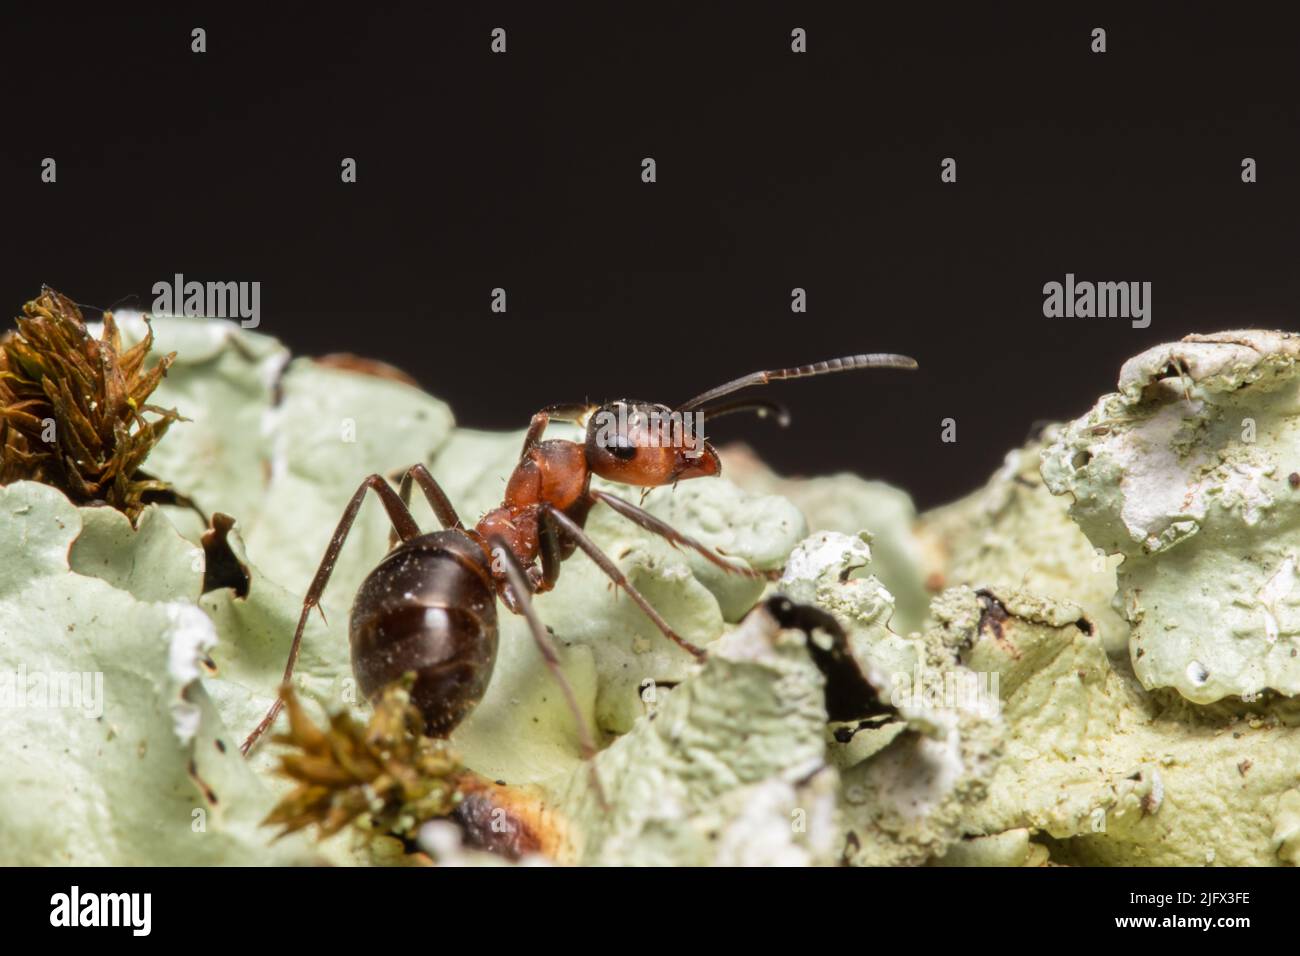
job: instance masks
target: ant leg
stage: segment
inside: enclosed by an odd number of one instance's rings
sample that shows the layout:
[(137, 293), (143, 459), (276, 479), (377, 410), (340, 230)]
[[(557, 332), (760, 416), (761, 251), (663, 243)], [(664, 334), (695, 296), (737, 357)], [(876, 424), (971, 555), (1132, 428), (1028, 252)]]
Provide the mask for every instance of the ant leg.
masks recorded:
[(607, 492), (591, 489), (590, 497), (607, 505), (613, 510), (642, 528), (664, 538), (675, 546), (684, 546), (693, 550), (722, 570), (753, 579), (766, 580), (768, 576), (763, 572), (747, 567), (730, 563), (717, 553), (696, 540), (677, 531), (669, 525), (638, 506)]
[[(401, 479), (399, 491), (399, 496), (403, 505), (409, 507), (413, 479), (418, 482), (436, 518), (444, 529), (463, 529), (463, 525), (452, 503), (425, 465), (417, 463), (406, 470)], [(395, 523), (389, 537), (389, 549), (396, 545), (399, 536)]]
[[(334, 568), (340, 552), (369, 489), (377, 493), (393, 527), (403, 542), (422, 533), (405, 505), (382, 476), (373, 473), (363, 481), (349, 502), (337, 526), (306, 595), (291, 645), (282, 683), (290, 681), (299, 651), (308, 616), (312, 608), (317, 606)], [(283, 706), (283, 700), (278, 696), (267, 713), (241, 746), (241, 753), (246, 755), (275, 721)]]
[(542, 512), (557, 524), (562, 531), (578, 545), (617, 586), (622, 588), (652, 621), (665, 636), (698, 659), (706, 658), (706, 652), (678, 635), (647, 600), (627, 579), (617, 566), (591, 539), (581, 527), (563, 512), (550, 505), (542, 505)]
[(539, 442), (548, 424), (552, 421), (583, 423), (587, 414), (596, 407), (586, 403), (553, 404), (538, 412), (532, 417), (529, 428), (526, 434), (521, 452), (521, 459)]
[(536, 613), (526, 576), (517, 558), (503, 538), (494, 535), (489, 541), (494, 562), (499, 562), (505, 573), (517, 607), (527, 621), (536, 644), (553, 678), (559, 686), (576, 723), (583, 760), (588, 761), (595, 791), (604, 805), (605, 797), (592, 759), (596, 753), (594, 738), (578, 703), (575, 692), (561, 669), (557, 651), (548, 631)]
[(563, 557), (562, 548), (557, 528), (547, 511), (543, 510), (538, 515), (539, 547), (542, 570), (543, 591), (553, 588), (559, 576)]
[(752, 412), (762, 419), (773, 418), (781, 428), (788, 427), (791, 418), (789, 410), (783, 405), (774, 401), (741, 399), (729, 402), (720, 402), (715, 405), (702, 407), (697, 410), (709, 419), (715, 419), (725, 415), (743, 412)]
[(455, 529), (464, 530), (463, 524), (450, 500), (424, 464), (418, 463), (408, 469), (402, 480), (403, 501), (409, 500), (410, 483), (412, 478), (418, 483), (436, 517), (444, 529), (450, 530)]
[(531, 419), (529, 428), (526, 433), (520, 455), (521, 459), (539, 442), (549, 422), (549, 414), (543, 410), (535, 414)]

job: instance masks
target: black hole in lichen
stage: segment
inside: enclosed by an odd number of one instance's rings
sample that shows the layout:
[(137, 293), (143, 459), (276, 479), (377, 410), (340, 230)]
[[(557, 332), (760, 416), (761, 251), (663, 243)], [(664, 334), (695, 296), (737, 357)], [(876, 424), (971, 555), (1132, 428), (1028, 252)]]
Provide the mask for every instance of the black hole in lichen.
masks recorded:
[(982, 589), (975, 593), (983, 606), (978, 624), (978, 632), (983, 633), (990, 630), (996, 639), (1002, 639), (1004, 635), (1004, 622), (1008, 620), (1010, 616), (1004, 604), (990, 591)]
[[(848, 647), (847, 636), (834, 617), (820, 608), (796, 603), (781, 595), (775, 595), (763, 605), (782, 628), (803, 630), (809, 637), (807, 647), (814, 662), (826, 679), (824, 691), (828, 717), (834, 721), (847, 721), (882, 713), (891, 713), (893, 709), (880, 700), (876, 690), (867, 679)], [(831, 637), (831, 647), (824, 647), (811, 637), (816, 630)]]
[(228, 541), (228, 535), (236, 522), (228, 515), (219, 512), (212, 515), (211, 526), (203, 534), (201, 539), (205, 557), (202, 594), (224, 588), (232, 588), (237, 597), (244, 598), (248, 595), (251, 579), (248, 569), (235, 555)]

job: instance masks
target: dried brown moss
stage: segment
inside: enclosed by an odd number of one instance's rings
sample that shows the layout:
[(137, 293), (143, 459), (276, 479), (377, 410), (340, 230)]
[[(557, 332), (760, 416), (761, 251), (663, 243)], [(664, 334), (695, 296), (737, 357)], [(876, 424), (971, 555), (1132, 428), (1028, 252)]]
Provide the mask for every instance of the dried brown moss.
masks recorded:
[(0, 484), (29, 479), (57, 487), (77, 504), (106, 503), (136, 520), (149, 493), (165, 490), (167, 485), (140, 472), (146, 457), (180, 414), (146, 403), (176, 356), (169, 353), (147, 371), (144, 366), (153, 343), (152, 329), (141, 342), (123, 351), (119, 330), (110, 313), (104, 313), (102, 337), (93, 339), (75, 302), (47, 287), (38, 298), (25, 304), (16, 329), (0, 337)]
[(446, 741), (425, 736), (423, 717), (410, 701), (409, 681), (396, 683), (384, 691), (367, 726), (361, 726), (344, 711), (331, 716), (329, 727), (322, 731), (307, 716), (290, 686), (281, 691), (289, 721), (289, 732), (274, 739), (293, 748), (281, 758), (280, 771), (298, 784), (273, 810), (264, 823), (283, 826), (281, 835), (316, 824), (322, 837), (335, 833), (355, 819), (370, 833), (410, 837), (426, 820), (449, 815), (462, 799), (458, 782), (467, 773)]

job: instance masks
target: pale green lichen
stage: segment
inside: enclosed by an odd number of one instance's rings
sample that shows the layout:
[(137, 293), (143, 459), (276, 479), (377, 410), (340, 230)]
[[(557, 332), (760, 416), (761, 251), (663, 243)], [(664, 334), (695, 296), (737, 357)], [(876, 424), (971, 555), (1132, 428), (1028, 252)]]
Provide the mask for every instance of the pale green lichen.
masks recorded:
[[(1275, 821), (1280, 797), (1295, 786), (1300, 750), (1300, 735), (1280, 719), (1197, 714), (1166, 707), (1112, 665), (1077, 607), (1010, 592), (981, 596), (966, 588), (947, 593), (938, 615), (967, 668), (998, 674), (1007, 740), (984, 801), (972, 806), (962, 822), (970, 834), (989, 835), (1020, 828), (1039, 834), (1057, 862), (1093, 864), (1202, 865), (1263, 865), (1279, 862), (1278, 845), (1290, 831)], [(989, 613), (992, 600), (1006, 613)]]
[[(204, 687), (205, 654), (218, 639), (211, 622), (195, 605), (202, 572), (191, 568), (192, 547), (174, 534), (156, 508), (145, 511), (138, 531), (132, 532), (124, 515), (104, 509), (76, 508), (54, 488), (23, 481), (0, 490), (0, 655), (0, 699), (5, 731), (0, 737), (0, 766), (4, 767), (0, 812), (6, 834), (2, 859), (8, 865), (185, 865), (307, 862), (315, 858), (298, 840), (270, 847), (258, 824), (274, 802), (270, 791), (238, 754), (238, 730), (223, 724)], [(152, 582), (139, 572), (149, 567), (167, 575)], [(69, 568), (69, 549), (79, 570)]]
[(1033, 832), (1026, 828), (1017, 828), (990, 835), (968, 837), (951, 845), (941, 857), (931, 861), (931, 865), (960, 867), (983, 866), (1007, 867), (1024, 866), (1043, 866), (1049, 862), (1049, 853), (1046, 847), (1032, 840)]
[(897, 711), (897, 718), (881, 725), (843, 728), (849, 739), (833, 738), (829, 758), (841, 771), (846, 862), (856, 865), (916, 865), (939, 855), (963, 835), (961, 822), (970, 805), (981, 800), (1000, 748), (1001, 727), (997, 712), (996, 688), (991, 702), (961, 693), (945, 696), (943, 688), (970, 687), (977, 676), (961, 667), (936, 631), (902, 637), (884, 625), (892, 616), (892, 595), (873, 577), (851, 577), (871, 559), (866, 541), (833, 532), (820, 532), (801, 544), (790, 557), (780, 588), (794, 599), (818, 604), (832, 611), (848, 632), (849, 643), (865, 674)]
[(1071, 514), (1096, 547), (1124, 555), (1118, 581), (1124, 614), (1132, 625), (1131, 655), (1135, 672), (1147, 688), (1170, 687), (1199, 704), (1234, 696), (1250, 700), (1270, 690), (1287, 696), (1300, 693), (1300, 590), (1295, 587), (1300, 541), (1300, 478), (1290, 479), (1300, 465), (1300, 375), (1296, 372), (1300, 335), (1247, 331), (1198, 336), (1148, 350), (1124, 365), (1117, 393), (1103, 397), (1088, 414), (1071, 423), (1043, 455), (1043, 475), (1053, 493), (1072, 496)]
[(824, 776), (826, 718), (821, 677), (805, 649), (806, 635), (784, 630), (761, 609), (713, 645), (708, 661), (678, 687), (660, 691), (646, 716), (599, 755), (594, 765), (610, 806), (602, 807), (590, 784), (585, 767), (574, 772), (559, 804), (564, 813), (582, 824), (574, 859), (587, 863), (692, 864), (759, 862), (831, 863), (839, 859), (832, 771)]
[(1099, 639), (1109, 653), (1128, 655), (1129, 625), (1112, 604), (1116, 588), (1116, 568), (1121, 560), (1093, 546), (1069, 516), (1069, 500), (1051, 494), (1039, 473), (1042, 448), (1056, 439), (1061, 426), (1045, 427), (1041, 438), (1007, 454), (1004, 464), (981, 489), (956, 502), (925, 513), (916, 531), (929, 560), (929, 573), (936, 588), (956, 586), (1016, 588), (1045, 597), (1078, 602), (1098, 630)]
[(1276, 846), (1277, 858), (1292, 865), (1300, 865), (1300, 789), (1291, 789), (1282, 794), (1278, 799), (1271, 842)]
[[(1045, 433), (1041, 476), (1037, 442), (1015, 452), (981, 492), (917, 519), (903, 493), (847, 476), (801, 482), (729, 463), (726, 477), (651, 492), (644, 506), (669, 523), (754, 568), (785, 571), (774, 584), (724, 574), (598, 505), (588, 531), (684, 637), (710, 649), (703, 665), (674, 646), (580, 553), (565, 563), (558, 588), (537, 600), (583, 714), (598, 729), (597, 792), (579, 754), (577, 728), (522, 619), (502, 610), (499, 662), (485, 698), (453, 736), (467, 767), (518, 788), (556, 825), (558, 862), (676, 864), (1277, 864), (1300, 860), (1300, 708), (1275, 696), (1240, 701), (1252, 688), (1292, 694), (1291, 648), (1300, 627), (1292, 599), (1294, 536), (1295, 338), (1240, 332), (1161, 347), (1126, 365), (1118, 391), (1079, 421)], [(149, 506), (135, 527), (109, 509), (76, 509), (53, 489), (23, 483), (0, 489), (0, 668), (102, 671), (106, 688), (104, 720), (21, 711), (1, 751), (0, 816), (22, 836), (3, 862), (180, 863), (316, 862), (393, 864), (405, 859), (398, 845), (280, 841), (257, 826), (286, 784), (272, 774), (274, 747), (240, 760), (237, 745), (274, 697), (304, 589), (346, 502), (365, 475), (425, 461), (468, 520), (497, 504), (523, 436), (455, 429), (446, 405), (405, 384), (289, 356), (276, 341), (220, 322), (157, 318), (158, 349), (181, 353), (156, 398), (194, 420), (173, 426), (150, 460), (151, 472), (204, 509), (236, 516), (228, 547), (248, 572), (247, 594), (223, 587), (203, 594), (202, 527), (192, 509)], [(367, 715), (348, 662), (347, 611), (358, 584), (387, 548), (388, 520), (375, 502), (364, 507), (323, 602), (327, 620), (310, 617), (296, 682), (312, 708)], [(883, 707), (860, 720), (828, 725), (823, 677), (808, 649), (825, 636), (782, 629), (760, 600), (772, 590), (833, 613)], [(498, 862), (459, 846), (451, 823), (433, 821), (419, 841), (439, 863)], [(1177, 681), (1194, 659), (1210, 673), (1190, 689)], [(1125, 648), (1131, 620), (1134, 667), (1105, 653)], [(1236, 429), (1252, 417), (1253, 443)], [(417, 497), (417, 520), (435, 526)]]
[(925, 582), (928, 569), (927, 542), (916, 534), (917, 512), (907, 492), (881, 481), (868, 480), (849, 473), (809, 478), (782, 478), (768, 468), (744, 445), (725, 447), (721, 453), (725, 477), (749, 492), (785, 497), (801, 511), (810, 531), (831, 531), (852, 535), (869, 532), (873, 555), (873, 572), (893, 596), (894, 610), (889, 626), (904, 635), (923, 626), (930, 598)]

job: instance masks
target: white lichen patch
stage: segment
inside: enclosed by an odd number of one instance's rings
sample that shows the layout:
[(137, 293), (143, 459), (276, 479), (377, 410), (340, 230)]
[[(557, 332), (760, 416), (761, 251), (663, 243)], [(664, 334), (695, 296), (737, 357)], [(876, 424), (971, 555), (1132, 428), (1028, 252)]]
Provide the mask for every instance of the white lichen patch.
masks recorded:
[(723, 819), (716, 841), (717, 847), (712, 863), (719, 866), (795, 866), (832, 865), (839, 862), (841, 833), (838, 824), (838, 775), (825, 767), (804, 784), (775, 779), (735, 791), (722, 801)]
[(162, 605), (168, 624), (168, 674), (173, 684), (173, 698), (171, 704), (174, 732), (181, 745), (190, 745), (198, 731), (202, 717), (202, 708), (187, 696), (189, 687), (204, 675), (203, 663), (209, 659), (209, 652), (217, 645), (217, 635), (211, 619), (196, 605), (183, 602), (172, 602)]
[(1265, 634), (1270, 642), (1276, 642), (1281, 632), (1278, 614), (1286, 606), (1282, 603), (1288, 599), (1295, 585), (1296, 573), (1296, 561), (1293, 554), (1288, 554), (1279, 567), (1257, 592), (1257, 602), (1264, 617)]
[(1197, 477), (1209, 456), (1203, 451), (1188, 456), (1175, 447), (1174, 439), (1195, 417), (1202, 403), (1192, 402), (1186, 405), (1174, 404), (1163, 407), (1151, 417), (1118, 434), (1108, 444), (1108, 462), (1119, 471), (1123, 503), (1121, 518), (1133, 539), (1148, 545), (1167, 529), (1171, 523), (1181, 517), (1200, 518), (1204, 513), (1202, 489)]
[(956, 732), (954, 715), (944, 715), (943, 722), (949, 724), (943, 737), (936, 739), (921, 737), (915, 739), (913, 746), (891, 748), (873, 761), (871, 767), (872, 782), (877, 785), (881, 812), (898, 818), (906, 825), (913, 826), (926, 820), (949, 798), (965, 770), (960, 748), (960, 735)]
[[(790, 554), (783, 571), (782, 584), (787, 588), (798, 587), (801, 582), (806, 582), (814, 587), (825, 587), (848, 577), (852, 571), (868, 566), (871, 561), (871, 552), (868, 541), (860, 535), (855, 537), (833, 531), (821, 531), (799, 544)], [(882, 599), (893, 600), (882, 596), (889, 593), (881, 586)]]

